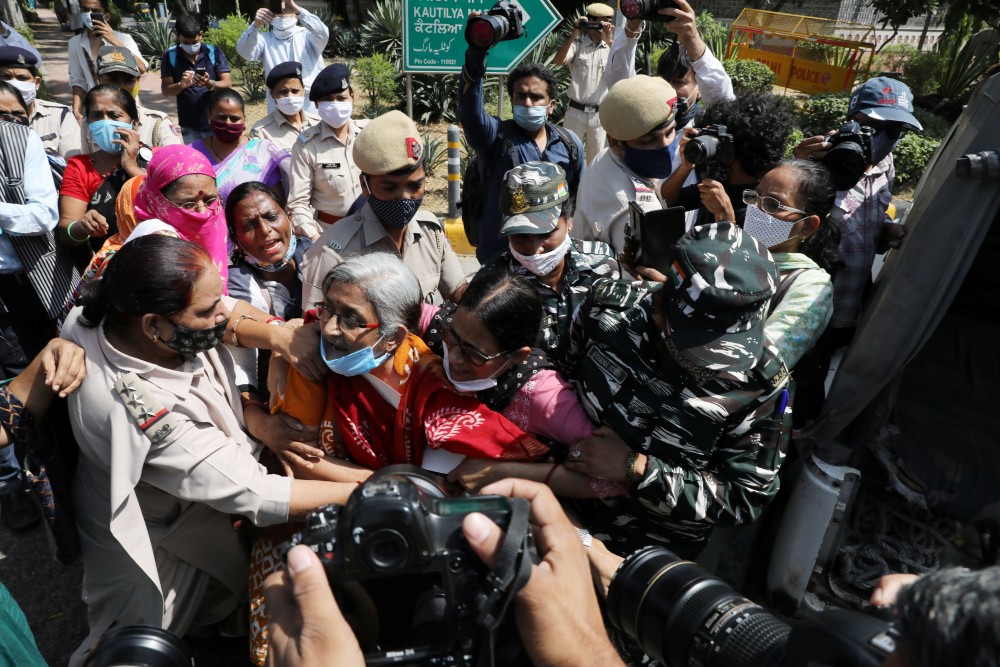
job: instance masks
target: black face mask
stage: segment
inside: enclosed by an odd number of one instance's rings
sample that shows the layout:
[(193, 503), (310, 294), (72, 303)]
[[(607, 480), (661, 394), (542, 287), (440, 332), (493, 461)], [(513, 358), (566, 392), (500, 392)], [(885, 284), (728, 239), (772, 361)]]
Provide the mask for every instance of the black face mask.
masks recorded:
[(213, 349), (223, 340), (228, 322), (224, 321), (217, 325), (206, 329), (194, 329), (170, 322), (176, 328), (170, 340), (163, 341), (166, 345), (186, 358), (191, 358), (199, 353)]
[(5, 113), (0, 113), (0, 120), (6, 121), (24, 126), (28, 126), (28, 121), (27, 117), (4, 112)]

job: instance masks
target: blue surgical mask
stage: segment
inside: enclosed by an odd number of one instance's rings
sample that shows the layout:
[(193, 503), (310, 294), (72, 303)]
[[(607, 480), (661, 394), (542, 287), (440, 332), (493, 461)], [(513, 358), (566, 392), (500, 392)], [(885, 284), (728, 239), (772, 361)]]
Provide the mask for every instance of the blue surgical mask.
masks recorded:
[(123, 145), (112, 143), (114, 140), (122, 138), (115, 132), (120, 129), (132, 129), (132, 124), (113, 120), (102, 119), (101, 120), (89, 123), (89, 129), (92, 137), (96, 145), (103, 151), (110, 154), (120, 154), (123, 150)]
[(872, 164), (877, 164), (887, 157), (894, 149), (901, 139), (902, 132), (894, 129), (890, 130), (883, 129), (876, 132), (873, 136), (871, 141), (872, 151)]
[(322, 360), (330, 370), (342, 376), (350, 377), (366, 374), (384, 363), (390, 356), (388, 352), (375, 359), (373, 351), (373, 347), (381, 342), (385, 336), (379, 338), (374, 345), (330, 360), (325, 351), (325, 339), (321, 334), (320, 341), (320, 351)]
[(544, 126), (547, 120), (548, 114), (548, 106), (542, 105), (533, 106), (517, 105), (513, 105), (513, 117), (517, 125), (528, 132), (536, 132)]
[(686, 127), (697, 115), (701, 109), (702, 103), (700, 99), (697, 99), (694, 104), (689, 107), (685, 104), (685, 109), (682, 111), (679, 104), (678, 109), (678, 113), (676, 121), (676, 126), (678, 129), (678, 134), (681, 134), (681, 129)]
[(245, 261), (252, 266), (264, 272), (276, 272), (282, 270), (291, 262), (294, 257), (297, 246), (297, 241), (296, 237), (293, 233), (290, 238), (286, 252), (282, 260), (273, 264), (265, 264), (244, 249), (243, 253)]
[(654, 149), (636, 149), (625, 143), (623, 161), (630, 169), (640, 176), (659, 179), (667, 178), (673, 172), (671, 148), (669, 144), (663, 147)]
[(388, 201), (381, 200), (369, 194), (367, 201), (376, 216), (386, 228), (395, 229), (403, 229), (415, 215), (422, 203), (423, 198), (415, 199), (396, 199)]

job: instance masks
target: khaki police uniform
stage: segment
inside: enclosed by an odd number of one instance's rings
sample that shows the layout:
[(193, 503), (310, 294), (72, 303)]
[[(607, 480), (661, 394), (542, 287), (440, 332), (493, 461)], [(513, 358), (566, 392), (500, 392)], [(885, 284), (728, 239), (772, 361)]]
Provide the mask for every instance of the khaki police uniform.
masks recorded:
[(56, 153), (65, 158), (80, 154), (82, 150), (80, 126), (69, 107), (58, 103), (36, 98), (33, 104), (32, 112), (29, 125), (40, 137), (46, 151)]
[(399, 257), (414, 273), (419, 283), (424, 302), (440, 301), (439, 294), (448, 299), (466, 280), (459, 261), (445, 235), (443, 226), (436, 216), (428, 211), (418, 210), (407, 226), (403, 236), (402, 248), (398, 249), (367, 202), (358, 212), (329, 227), (305, 254), (302, 266), (303, 286), (303, 307), (323, 300), (322, 283), (328, 271), (343, 262), (348, 257), (376, 252), (390, 252)]
[[(368, 120), (350, 120), (347, 144), (340, 143), (329, 125), (322, 122), (301, 133), (292, 151), (288, 203), (294, 226), (294, 233), (314, 238), (320, 234), (331, 224), (347, 214), (351, 206), (361, 194), (360, 171), (353, 158), (353, 143)], [(328, 217), (326, 222), (320, 219), (321, 214)]]
[(604, 75), (610, 52), (610, 46), (602, 40), (595, 44), (588, 35), (584, 35), (573, 42), (567, 54), (565, 62), (570, 68), (571, 81), (567, 91), (569, 102), (562, 125), (577, 134), (584, 141), (586, 161), (588, 165), (607, 144), (605, 131), (601, 125), (598, 113), (599, 106), (608, 90), (604, 80)]
[(277, 108), (253, 125), (249, 134), (250, 138), (258, 138), (268, 140), (291, 153), (299, 136), (311, 127), (318, 125), (321, 121), (318, 115), (304, 112), (304, 120), (301, 130), (296, 128)]

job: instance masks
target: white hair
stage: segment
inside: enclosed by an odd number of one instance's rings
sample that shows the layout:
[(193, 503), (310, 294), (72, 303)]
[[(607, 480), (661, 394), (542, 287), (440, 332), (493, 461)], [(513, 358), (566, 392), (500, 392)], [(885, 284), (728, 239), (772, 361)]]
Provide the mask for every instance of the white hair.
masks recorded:
[(378, 252), (351, 257), (328, 272), (323, 283), (324, 295), (334, 282), (357, 285), (364, 291), (376, 314), (382, 335), (390, 336), (402, 325), (412, 332), (418, 328), (422, 297), (418, 281), (412, 271), (397, 257), (391, 253)]

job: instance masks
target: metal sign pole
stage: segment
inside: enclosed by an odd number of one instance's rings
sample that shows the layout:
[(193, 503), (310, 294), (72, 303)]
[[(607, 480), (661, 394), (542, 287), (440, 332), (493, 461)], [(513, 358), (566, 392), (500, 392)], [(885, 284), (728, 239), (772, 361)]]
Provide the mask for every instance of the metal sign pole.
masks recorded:
[(503, 119), (503, 113), (505, 93), (505, 75), (500, 75), (497, 80), (498, 84), (498, 99), (497, 116)]
[(413, 106), (412, 83), (412, 73), (406, 73), (405, 78), (406, 103), (407, 115), (413, 120)]

